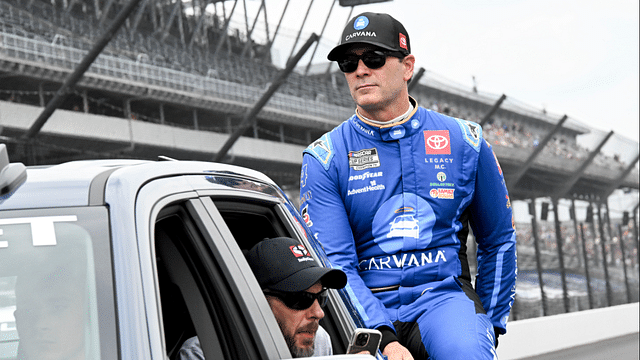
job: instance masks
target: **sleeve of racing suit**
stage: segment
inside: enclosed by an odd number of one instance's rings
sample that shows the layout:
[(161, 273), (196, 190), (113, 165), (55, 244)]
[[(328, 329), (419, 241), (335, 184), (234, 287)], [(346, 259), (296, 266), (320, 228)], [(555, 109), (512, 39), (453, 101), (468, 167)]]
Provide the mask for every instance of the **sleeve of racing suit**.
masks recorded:
[[(303, 157), (303, 167), (300, 191), (301, 197), (300, 210), (312, 233), (322, 245), (333, 266), (341, 268), (347, 274), (348, 282), (345, 288), (353, 304), (358, 310), (368, 328), (388, 327), (394, 329), (392, 322), (386, 315), (385, 307), (379, 299), (374, 296), (364, 283), (358, 272), (358, 259), (353, 235), (337, 181), (330, 175), (336, 172), (335, 166), (330, 166), (327, 171), (318, 160), (306, 152)], [(383, 344), (396, 340), (395, 333), (384, 329)]]
[(476, 291), (480, 298), (484, 308), (491, 320), (496, 330), (501, 334), (506, 333), (506, 325), (515, 296), (515, 285), (517, 273), (516, 246), (516, 234), (511, 205), (500, 166), (491, 146), (483, 140), (479, 155), (474, 198), (470, 206), (471, 210), (471, 225), (478, 244), (478, 271), (476, 281)]

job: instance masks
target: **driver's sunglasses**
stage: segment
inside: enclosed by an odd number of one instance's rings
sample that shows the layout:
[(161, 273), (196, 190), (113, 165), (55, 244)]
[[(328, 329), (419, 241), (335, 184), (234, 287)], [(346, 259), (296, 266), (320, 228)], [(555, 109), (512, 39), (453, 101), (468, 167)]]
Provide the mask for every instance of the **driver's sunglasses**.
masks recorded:
[(265, 290), (263, 294), (276, 297), (284, 303), (288, 307), (295, 310), (305, 310), (311, 307), (317, 298), (320, 308), (327, 304), (328, 298), (327, 288), (323, 288), (319, 293), (312, 293), (304, 291), (300, 292), (284, 292), (272, 290)]
[(385, 65), (387, 56), (392, 56), (402, 59), (406, 56), (402, 52), (394, 51), (386, 51), (376, 50), (365, 52), (361, 55), (351, 54), (345, 56), (337, 61), (338, 66), (342, 72), (349, 73), (354, 72), (357, 68), (360, 60), (370, 69), (378, 69)]

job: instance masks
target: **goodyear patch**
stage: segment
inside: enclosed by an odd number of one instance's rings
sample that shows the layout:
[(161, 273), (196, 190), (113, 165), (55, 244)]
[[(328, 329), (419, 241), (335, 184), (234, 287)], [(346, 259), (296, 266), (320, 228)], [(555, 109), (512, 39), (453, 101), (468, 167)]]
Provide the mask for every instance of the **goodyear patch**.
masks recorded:
[(482, 138), (482, 129), (480, 125), (476, 123), (460, 119), (456, 119), (462, 131), (464, 140), (477, 152), (479, 152)]
[(333, 146), (328, 132), (307, 147), (304, 152), (314, 156), (317, 160), (321, 162), (325, 170), (328, 170), (331, 160), (334, 155)]

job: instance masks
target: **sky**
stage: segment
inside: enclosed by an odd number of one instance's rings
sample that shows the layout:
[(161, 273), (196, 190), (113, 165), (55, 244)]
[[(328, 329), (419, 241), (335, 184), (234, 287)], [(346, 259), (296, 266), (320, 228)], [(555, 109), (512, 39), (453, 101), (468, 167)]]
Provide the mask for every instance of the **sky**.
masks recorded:
[[(409, 34), (412, 51), (416, 58), (416, 69), (424, 67), (427, 75), (453, 82), (469, 89), (475, 84), (481, 93), (501, 95), (552, 114), (567, 115), (594, 129), (594, 134), (601, 138), (612, 129), (618, 141), (628, 141), (631, 145), (626, 157), (635, 157), (639, 134), (639, 6), (637, 0), (525, 0), (487, 0), (483, 1), (429, 0), (394, 0), (388, 2), (355, 6), (351, 17), (363, 12), (386, 12), (402, 22)], [(338, 41), (351, 9), (335, 5), (322, 33), (332, 0), (315, 0), (296, 43), (297, 31), (301, 27), (311, 0), (291, 0), (275, 42), (274, 61), (283, 67), (295, 44), (298, 49), (313, 32), (323, 36), (317, 48), (312, 47), (298, 65), (306, 65), (315, 49), (314, 64), (326, 62), (326, 54)], [(273, 35), (287, 0), (266, 0), (269, 30)], [(251, 24), (260, 4), (260, 0), (247, 0), (247, 14)], [(233, 18), (234, 24), (244, 26), (244, 8), (240, 0)], [(259, 21), (253, 36), (257, 38), (264, 35), (264, 25)], [(234, 1), (226, 1), (228, 14)]]

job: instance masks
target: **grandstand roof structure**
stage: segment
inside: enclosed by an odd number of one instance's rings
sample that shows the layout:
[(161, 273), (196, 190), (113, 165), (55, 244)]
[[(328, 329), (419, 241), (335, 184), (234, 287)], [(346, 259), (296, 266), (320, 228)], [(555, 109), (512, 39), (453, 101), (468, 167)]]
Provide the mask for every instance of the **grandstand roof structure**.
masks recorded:
[[(298, 64), (277, 87), (273, 82), (286, 71), (272, 62), (272, 46), (281, 24), (263, 25), (258, 37), (256, 23), (269, 9), (269, 0), (262, 1), (261, 12), (253, 19), (238, 20), (215, 0), (140, 0), (82, 76), (63, 94), (59, 94), (60, 88), (108, 31), (109, 26), (130, 1), (58, 0), (0, 0), (0, 141), (9, 144), (10, 158), (32, 165), (55, 163), (75, 159), (102, 157), (128, 157), (152, 159), (160, 155), (185, 159), (210, 160), (215, 158), (235, 131), (242, 133), (222, 160), (265, 172), (283, 187), (297, 188), (302, 151), (308, 144), (352, 115), (354, 107), (343, 76), (327, 64)], [(500, 161), (513, 200), (543, 197), (591, 199), (607, 197), (616, 188), (638, 189), (637, 149), (623, 158), (605, 155), (600, 150), (605, 143), (618, 141), (614, 135), (603, 136), (598, 146), (588, 149), (580, 145), (577, 139), (593, 130), (574, 119), (544, 112), (509, 97), (475, 92), (426, 71), (411, 92), (421, 105), (453, 116), (479, 122)], [(33, 123), (56, 96), (65, 97), (53, 114), (34, 132)], [(246, 127), (240, 127), (241, 122), (252, 110), (255, 114)], [(243, 5), (243, 0), (227, 0), (234, 8)], [(265, 105), (255, 108), (266, 92), (269, 97)], [(300, 47), (306, 38), (299, 28)]]

